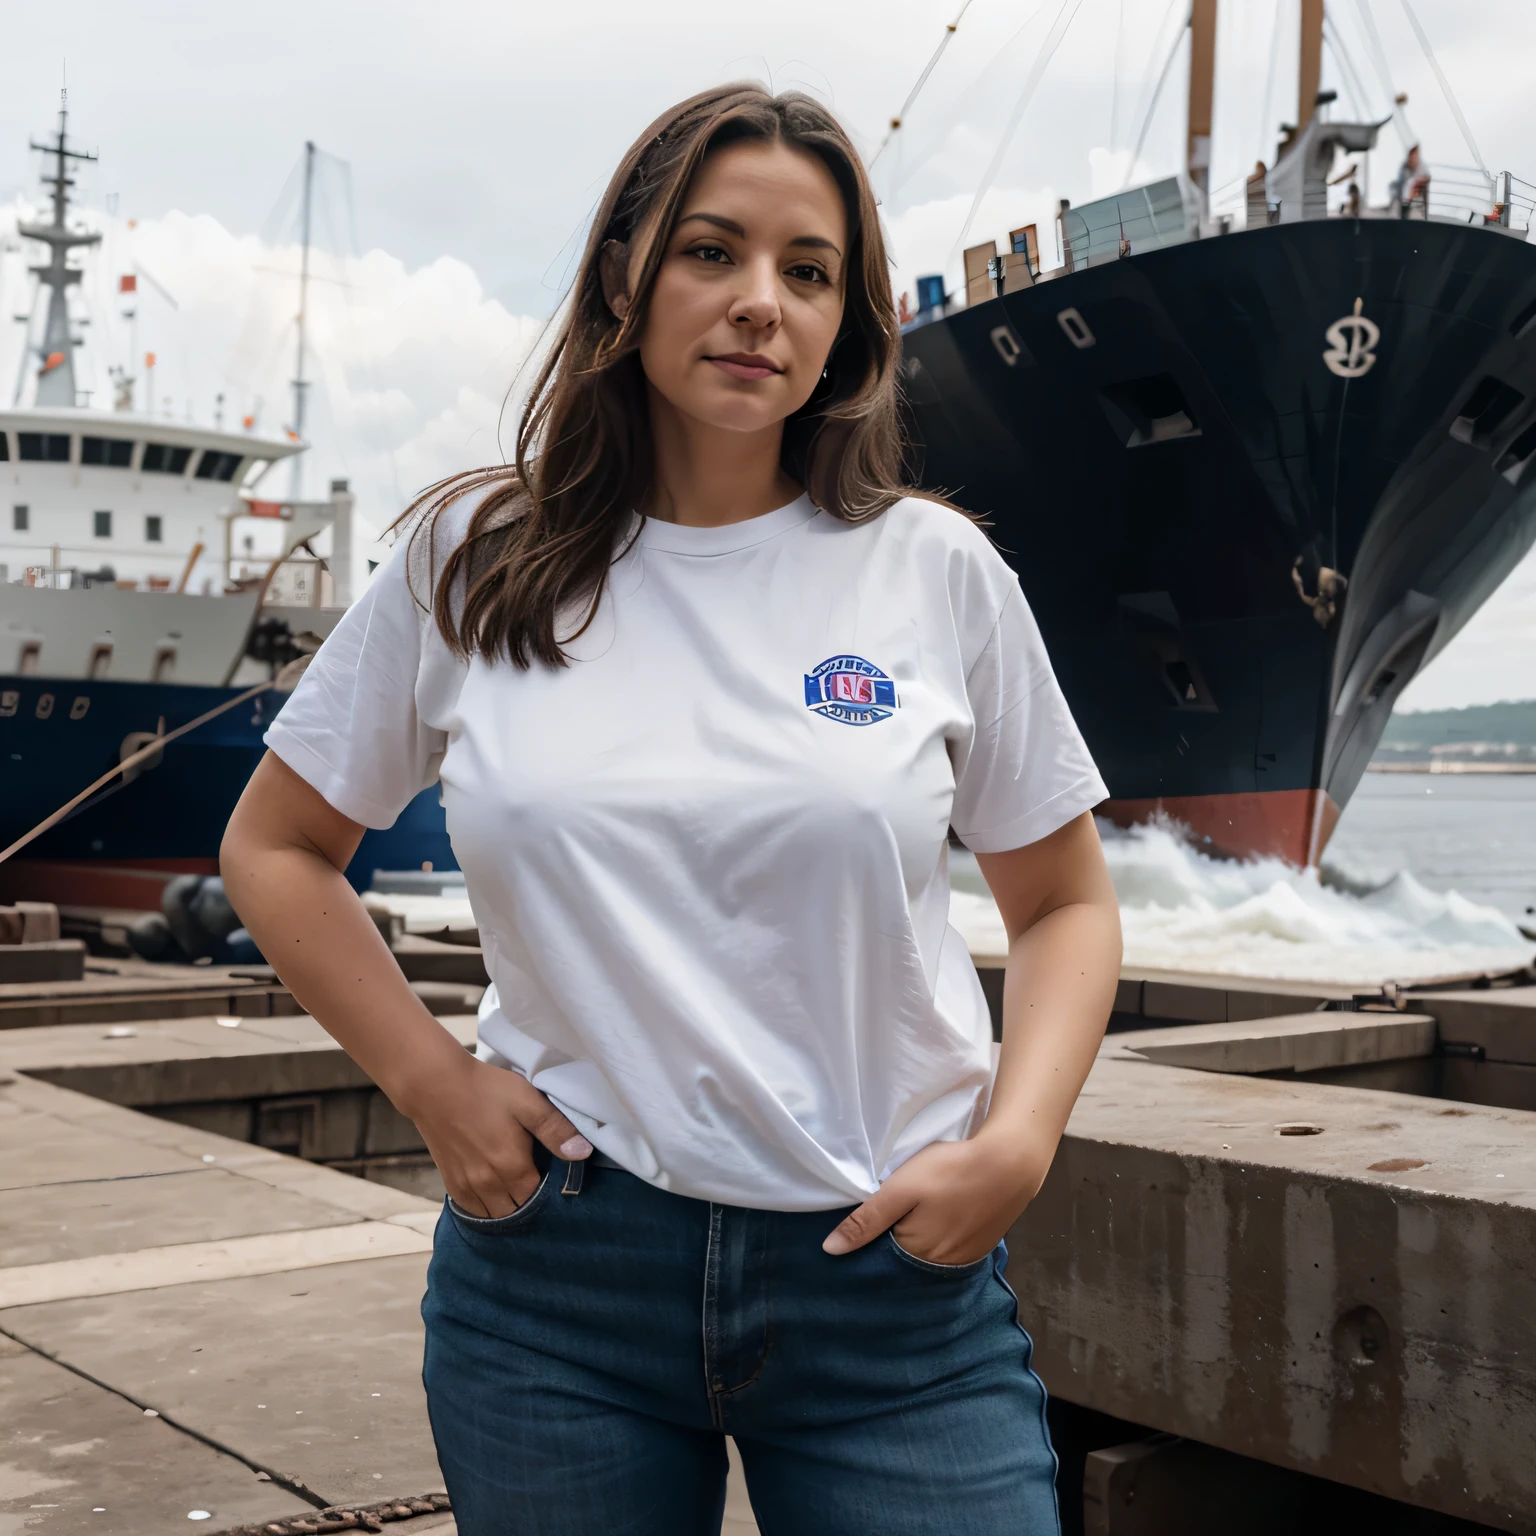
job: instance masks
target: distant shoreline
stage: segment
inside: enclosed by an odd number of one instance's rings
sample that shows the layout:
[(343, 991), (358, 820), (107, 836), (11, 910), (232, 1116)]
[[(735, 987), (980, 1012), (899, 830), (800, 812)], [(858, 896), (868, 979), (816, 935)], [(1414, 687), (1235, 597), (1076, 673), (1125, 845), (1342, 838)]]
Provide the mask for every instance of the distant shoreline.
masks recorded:
[(1446, 775), (1451, 774), (1488, 774), (1511, 775), (1536, 773), (1536, 762), (1497, 762), (1431, 760), (1416, 762), (1371, 761), (1366, 771), (1379, 773)]

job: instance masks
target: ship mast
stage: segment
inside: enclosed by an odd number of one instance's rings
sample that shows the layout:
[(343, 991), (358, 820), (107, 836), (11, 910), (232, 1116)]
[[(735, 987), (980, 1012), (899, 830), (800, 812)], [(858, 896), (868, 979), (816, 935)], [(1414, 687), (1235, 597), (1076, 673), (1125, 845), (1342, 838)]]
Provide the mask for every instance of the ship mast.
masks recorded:
[[(308, 381), (304, 378), (306, 340), (307, 296), (310, 257), (313, 174), (316, 149), (313, 141), (306, 141), (301, 222), (302, 244), (295, 372), (292, 382), (293, 394), (293, 434), (302, 440), (304, 435)], [(290, 501), (297, 502), (302, 499), (303, 461), (305, 456), (302, 452), (295, 455), (291, 462)]]
[(47, 263), (30, 269), (50, 295), (42, 344), (36, 351), (41, 363), (35, 401), (37, 406), (76, 407), (78, 400), (74, 368), (74, 340), (71, 331), (67, 293), (69, 286), (80, 283), (83, 272), (66, 264), (70, 250), (99, 243), (101, 234), (68, 229), (69, 189), (75, 182), (69, 173), (71, 161), (93, 162), (96, 156), (67, 148), (67, 90), (62, 91), (56, 140), (50, 143), (31, 142), (31, 148), (52, 157), (52, 175), (45, 173), (43, 183), (51, 188), (52, 214), (51, 223), (19, 223), (18, 234), (49, 246)]
[(1190, 15), (1191, 46), (1187, 114), (1187, 168), (1190, 179), (1205, 194), (1209, 195), (1216, 42), (1217, 0), (1193, 0)]
[(1314, 112), (1320, 86), (1324, 19), (1324, 0), (1301, 0), (1300, 50), (1296, 128), (1297, 137), (1305, 130)]

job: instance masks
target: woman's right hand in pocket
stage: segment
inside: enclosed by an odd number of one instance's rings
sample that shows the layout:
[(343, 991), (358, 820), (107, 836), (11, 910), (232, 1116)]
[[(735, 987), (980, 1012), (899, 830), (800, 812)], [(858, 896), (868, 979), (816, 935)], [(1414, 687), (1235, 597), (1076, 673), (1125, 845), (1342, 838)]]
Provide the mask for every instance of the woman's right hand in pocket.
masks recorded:
[(470, 1215), (495, 1219), (512, 1213), (531, 1197), (541, 1179), (533, 1157), (534, 1139), (564, 1161), (581, 1161), (594, 1150), (577, 1128), (519, 1073), (480, 1062), (466, 1055), (462, 1062), (418, 1082), (397, 1106), (417, 1125), (454, 1203)]

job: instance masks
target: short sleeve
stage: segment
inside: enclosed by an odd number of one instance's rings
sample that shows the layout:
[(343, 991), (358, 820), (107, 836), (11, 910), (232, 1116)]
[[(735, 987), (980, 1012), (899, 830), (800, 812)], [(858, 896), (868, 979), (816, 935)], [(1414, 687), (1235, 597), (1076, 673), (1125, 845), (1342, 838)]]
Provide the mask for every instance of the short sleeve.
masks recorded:
[(411, 538), (401, 537), (393, 555), (323, 643), (266, 734), (264, 743), (341, 814), (367, 827), (387, 829), (415, 795), (435, 782), (446, 745), (445, 733), (428, 727), (419, 716), (417, 695), (426, 626), (432, 621), (412, 592), (408, 576)]
[(1017, 584), (1011, 587), (993, 629), (967, 675), (966, 689), (974, 725), (970, 742), (957, 757), (952, 824), (961, 841), (975, 853), (998, 853), (1035, 843), (1109, 797), (1055, 677), (1035, 620)]

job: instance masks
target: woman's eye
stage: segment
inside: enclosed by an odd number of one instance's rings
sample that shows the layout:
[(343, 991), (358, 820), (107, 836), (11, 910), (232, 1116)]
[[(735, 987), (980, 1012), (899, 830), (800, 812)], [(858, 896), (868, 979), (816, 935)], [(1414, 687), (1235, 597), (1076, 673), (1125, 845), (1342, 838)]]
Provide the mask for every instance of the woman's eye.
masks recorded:
[(693, 247), (690, 254), (702, 260), (718, 264), (729, 260), (728, 253), (722, 248), (717, 246)]
[(828, 282), (827, 274), (820, 268), (812, 264), (802, 264), (789, 269), (789, 275), (800, 280), (812, 282)]

